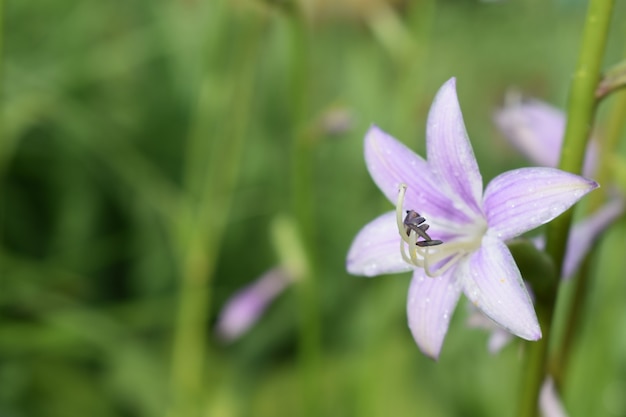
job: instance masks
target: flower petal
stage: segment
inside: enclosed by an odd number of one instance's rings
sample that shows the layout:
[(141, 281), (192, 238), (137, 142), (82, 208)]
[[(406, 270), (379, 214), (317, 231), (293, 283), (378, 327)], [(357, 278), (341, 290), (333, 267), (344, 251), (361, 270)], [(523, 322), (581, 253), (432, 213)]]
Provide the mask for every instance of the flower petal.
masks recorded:
[(441, 186), (448, 188), (451, 193), (459, 197), (459, 202), (465, 205), (476, 214), (481, 214), (482, 178), (465, 127), (456, 92), (456, 81), (453, 77), (443, 85), (437, 94), (431, 107), (428, 119), (426, 136), (427, 140), (427, 159), (435, 176), (440, 179)]
[(484, 207), (491, 233), (495, 235), (502, 240), (510, 239), (550, 221), (568, 209), (587, 193), (599, 186), (596, 182), (567, 172), (552, 168), (524, 168), (506, 172), (493, 179), (486, 189), (484, 199)]
[(395, 212), (389, 212), (380, 216), (368, 224), (358, 233), (353, 242), (348, 253), (346, 266), (349, 273), (370, 277), (383, 274), (405, 272), (413, 268), (403, 260), (400, 250), (400, 238), (396, 222)]
[(568, 238), (568, 242), (563, 267), (562, 276), (566, 279), (571, 277), (577, 270), (582, 261), (600, 233), (605, 229), (617, 218), (624, 212), (624, 203), (621, 198), (612, 201), (605, 205), (592, 215), (580, 222), (574, 225)]
[(467, 223), (470, 219), (463, 211), (455, 208), (451, 199), (441, 192), (441, 188), (435, 179), (426, 161), (407, 147), (386, 133), (376, 126), (371, 126), (365, 137), (365, 158), (367, 167), (374, 181), (389, 200), (395, 205), (397, 201), (400, 184), (407, 184), (405, 203), (406, 208), (418, 211), (429, 220), (433, 217), (444, 219), (449, 222)]
[(471, 301), (490, 318), (513, 334), (528, 340), (537, 340), (542, 336), (534, 309), (525, 285), (510, 252), (504, 243), (498, 239), (490, 236), (484, 236), (482, 246), (464, 262), (457, 267), (458, 279), (463, 285), (464, 292)]
[(423, 269), (418, 269), (414, 272), (408, 295), (407, 312), (409, 327), (416, 342), (423, 353), (435, 359), (439, 356), (444, 339), (447, 332), (450, 320), (461, 293), (461, 288), (452, 279), (451, 270), (439, 277), (433, 278), (427, 277)]

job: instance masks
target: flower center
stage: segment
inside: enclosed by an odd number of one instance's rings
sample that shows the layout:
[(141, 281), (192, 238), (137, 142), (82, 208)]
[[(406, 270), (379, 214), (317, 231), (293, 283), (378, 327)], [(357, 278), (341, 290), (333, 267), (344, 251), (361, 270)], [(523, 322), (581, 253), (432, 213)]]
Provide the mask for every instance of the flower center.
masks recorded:
[[(456, 262), (479, 247), (487, 226), (484, 221), (476, 223), (476, 227), (470, 228), (457, 238), (447, 242), (431, 239), (427, 232), (429, 226), (425, 223), (426, 219), (414, 210), (407, 210), (404, 220), (402, 218), (403, 205), (407, 187), (405, 184), (401, 184), (396, 209), (396, 217), (399, 233), (401, 237), (400, 250), (404, 261), (416, 267), (423, 268), (429, 277), (436, 277), (441, 275), (451, 268)], [(418, 242), (420, 237), (424, 240)]]

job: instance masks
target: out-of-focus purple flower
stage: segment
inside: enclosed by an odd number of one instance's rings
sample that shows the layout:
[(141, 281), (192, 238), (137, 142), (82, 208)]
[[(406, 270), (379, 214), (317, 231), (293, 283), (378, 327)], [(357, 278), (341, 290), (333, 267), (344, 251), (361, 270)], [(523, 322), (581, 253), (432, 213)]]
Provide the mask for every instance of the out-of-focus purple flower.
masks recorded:
[[(582, 261), (602, 232), (618, 218), (624, 211), (624, 202), (622, 198), (616, 198), (591, 215), (574, 225), (569, 235), (562, 270), (562, 275), (564, 279), (568, 279), (572, 277), (578, 269)], [(545, 236), (539, 236), (533, 239), (533, 241), (536, 247), (543, 250), (545, 246)]]
[[(517, 266), (504, 242), (548, 222), (566, 210), (598, 185), (593, 181), (552, 168), (525, 168), (507, 172), (493, 179), (483, 192), (482, 178), (468, 138), (456, 93), (454, 77), (439, 90), (430, 111), (426, 133), (427, 161), (375, 126), (371, 127), (365, 138), (365, 160), (372, 178), (389, 200), (396, 203), (396, 210), (382, 215), (364, 227), (355, 238), (347, 256), (347, 269), (352, 274), (370, 276), (414, 270), (408, 296), (407, 311), (410, 329), (420, 349), (429, 356), (438, 358), (449, 324), (450, 318), (462, 292), (486, 315), (513, 334), (528, 340), (538, 340), (541, 336), (541, 331), (531, 302)], [(404, 211), (410, 213), (403, 222)]]
[[(557, 167), (559, 160), (565, 132), (566, 118), (564, 113), (558, 109), (538, 100), (530, 99), (522, 100), (519, 93), (512, 92), (507, 95), (505, 106), (497, 110), (494, 117), (495, 123), (509, 141), (525, 155), (534, 164), (550, 167)], [(588, 176), (592, 175), (596, 166), (597, 148), (595, 141), (591, 140), (587, 148), (583, 171), (583, 175)]]
[(497, 353), (512, 340), (513, 335), (494, 323), (492, 320), (487, 317), (474, 307), (470, 305), (471, 311), (466, 323), (470, 327), (485, 330), (490, 333), (487, 345), (489, 353), (493, 354)]
[(238, 338), (257, 322), (270, 303), (293, 281), (284, 269), (278, 267), (269, 270), (252, 283), (238, 291), (227, 301), (219, 316), (216, 328), (217, 335), (223, 340), (229, 342)]
[(552, 378), (548, 377), (544, 382), (540, 391), (539, 406), (542, 416), (547, 417), (567, 417), (568, 415), (566, 412), (561, 400), (558, 395)]

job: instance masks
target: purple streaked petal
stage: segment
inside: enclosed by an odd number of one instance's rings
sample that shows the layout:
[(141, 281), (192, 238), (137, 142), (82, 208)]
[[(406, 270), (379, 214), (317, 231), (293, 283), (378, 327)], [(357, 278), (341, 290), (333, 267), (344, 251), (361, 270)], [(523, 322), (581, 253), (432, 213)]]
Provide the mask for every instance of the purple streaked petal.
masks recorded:
[(283, 269), (277, 267), (268, 271), (252, 283), (238, 291), (227, 301), (220, 314), (217, 322), (216, 331), (220, 338), (225, 341), (233, 341), (241, 336), (258, 321), (267, 307), (286, 287), (292, 280)]
[(417, 269), (414, 273), (409, 289), (407, 305), (407, 312), (409, 327), (416, 342), (423, 353), (435, 359), (439, 357), (442, 345), (449, 326), (450, 319), (460, 296), (461, 290), (460, 286), (456, 284), (452, 277), (454, 271), (449, 271), (441, 276), (434, 278), (427, 277), (423, 269)]
[(562, 274), (565, 279), (569, 278), (577, 271), (580, 264), (601, 232), (605, 229), (617, 218), (624, 212), (624, 201), (620, 198), (610, 202), (591, 215), (580, 222), (574, 225), (568, 238), (568, 242), (564, 261)]
[(484, 208), (491, 234), (495, 235), (502, 240), (507, 240), (533, 229), (550, 221), (565, 211), (590, 191), (598, 187), (597, 182), (566, 172), (552, 168), (523, 168), (506, 172), (493, 179), (486, 188), (484, 200)]
[(398, 198), (399, 186), (403, 183), (407, 185), (405, 204), (406, 208), (418, 211), (428, 218), (435, 217), (458, 223), (465, 223), (469, 221), (468, 216), (461, 210), (455, 209), (451, 199), (444, 194), (434, 178), (426, 161), (403, 144), (386, 133), (376, 126), (371, 126), (365, 137), (365, 158), (367, 167), (374, 181), (389, 200), (395, 205)]
[(347, 258), (347, 269), (350, 274), (370, 277), (383, 274), (397, 273), (409, 271), (413, 268), (402, 259), (400, 248), (400, 237), (396, 222), (395, 212), (389, 212), (380, 216), (365, 226), (356, 236), (349, 250)]
[(464, 292), (474, 305), (498, 324), (510, 332), (522, 338), (529, 340), (538, 340), (542, 335), (532, 303), (518, 268), (509, 250), (501, 240), (490, 236), (485, 236), (479, 249), (471, 255), (457, 267), (457, 277), (462, 282)]
[(456, 78), (451, 78), (440, 89), (436, 96), (429, 112), (426, 135), (427, 143), (427, 158), (433, 172), (441, 181), (441, 186), (448, 188), (452, 195), (457, 195), (460, 201), (476, 214), (482, 214), (481, 203), (481, 198), (483, 186), (482, 179), (466, 130), (456, 92)]

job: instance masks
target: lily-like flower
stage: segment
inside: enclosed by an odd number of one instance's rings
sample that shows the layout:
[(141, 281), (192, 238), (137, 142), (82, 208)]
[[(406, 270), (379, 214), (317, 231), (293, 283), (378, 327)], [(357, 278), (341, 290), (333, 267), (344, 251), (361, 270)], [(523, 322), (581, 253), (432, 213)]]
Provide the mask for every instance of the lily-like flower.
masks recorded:
[(271, 302), (293, 281), (283, 268), (277, 267), (266, 272), (252, 283), (238, 291), (229, 299), (223, 308), (219, 316), (216, 328), (217, 335), (224, 341), (229, 342), (236, 340), (246, 332), (257, 322)]
[(413, 270), (407, 306), (409, 326), (418, 346), (428, 356), (438, 359), (451, 317), (462, 292), (487, 316), (513, 334), (528, 340), (539, 340), (541, 333), (534, 309), (517, 266), (504, 242), (548, 222), (569, 208), (587, 193), (598, 186), (594, 181), (552, 168), (525, 168), (507, 172), (493, 179), (483, 192), (482, 178), (467, 135), (456, 93), (454, 78), (444, 84), (438, 93), (429, 113), (426, 135), (427, 161), (374, 125), (365, 136), (365, 160), (372, 178), (389, 200), (396, 205), (396, 210), (382, 215), (364, 227), (357, 235), (348, 253), (347, 268), (351, 274), (369, 276)]

